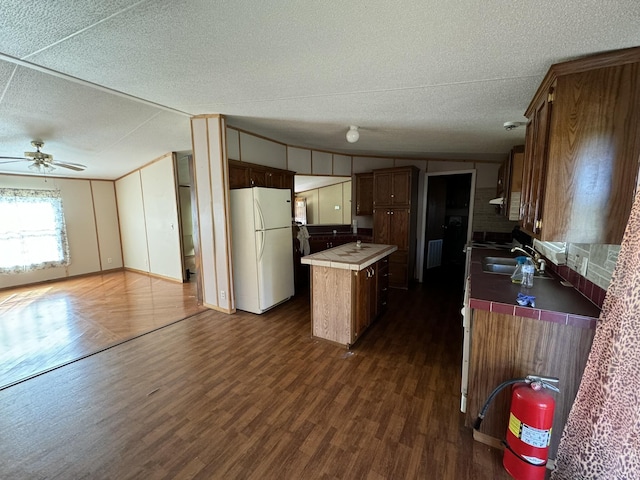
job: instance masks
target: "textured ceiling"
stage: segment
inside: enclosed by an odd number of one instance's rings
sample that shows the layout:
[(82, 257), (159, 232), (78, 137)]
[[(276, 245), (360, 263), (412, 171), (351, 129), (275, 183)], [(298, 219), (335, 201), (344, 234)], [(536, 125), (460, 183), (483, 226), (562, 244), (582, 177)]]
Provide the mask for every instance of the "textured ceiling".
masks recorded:
[[(116, 178), (165, 153), (190, 149), (189, 115), (208, 113), (225, 113), (230, 124), (291, 144), (349, 153), (448, 158), (503, 158), (510, 147), (523, 141), (524, 129), (507, 132), (501, 126), (506, 121), (520, 121), (532, 95), (551, 64), (592, 53), (640, 45), (640, 2), (634, 0), (506, 2), (502, 0), (449, 1), (285, 2), (187, 0), (62, 2), (0, 0), (0, 155), (21, 156), (33, 138), (42, 138), (55, 159), (89, 165), (85, 172), (64, 174), (93, 178)], [(343, 137), (350, 123), (361, 126), (360, 142), (349, 145)], [(0, 165), (0, 171), (26, 173), (25, 164)], [(71, 81), (70, 76), (93, 84)]]

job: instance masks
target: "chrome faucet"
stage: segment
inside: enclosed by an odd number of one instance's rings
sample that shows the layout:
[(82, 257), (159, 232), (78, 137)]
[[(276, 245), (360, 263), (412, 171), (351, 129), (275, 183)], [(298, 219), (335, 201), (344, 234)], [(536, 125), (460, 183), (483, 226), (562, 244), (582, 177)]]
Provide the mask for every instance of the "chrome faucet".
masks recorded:
[[(537, 271), (544, 272), (546, 267), (546, 261), (542, 258), (541, 254), (534, 249), (534, 248), (524, 244), (524, 248), (518, 247), (518, 246), (512, 248), (511, 251), (512, 253), (519, 252), (523, 253), (523, 254), (532, 259), (533, 262)], [(530, 250), (528, 251), (523, 248)]]

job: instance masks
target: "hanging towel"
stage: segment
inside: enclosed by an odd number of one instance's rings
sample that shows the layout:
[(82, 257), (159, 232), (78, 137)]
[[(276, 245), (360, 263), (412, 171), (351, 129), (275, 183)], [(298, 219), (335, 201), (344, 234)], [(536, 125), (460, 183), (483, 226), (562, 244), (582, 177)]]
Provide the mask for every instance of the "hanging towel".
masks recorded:
[(303, 256), (310, 255), (309, 233), (305, 225), (299, 225), (299, 231), (297, 237), (300, 245), (300, 249)]

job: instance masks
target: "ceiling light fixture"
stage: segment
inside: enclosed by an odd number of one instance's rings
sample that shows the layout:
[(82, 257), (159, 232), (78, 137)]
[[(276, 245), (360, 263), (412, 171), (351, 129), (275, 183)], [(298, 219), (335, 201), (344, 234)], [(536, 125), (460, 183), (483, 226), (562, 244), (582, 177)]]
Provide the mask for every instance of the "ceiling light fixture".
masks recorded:
[(350, 127), (346, 134), (346, 140), (350, 143), (354, 143), (358, 141), (359, 139), (359, 134), (358, 127), (356, 126), (350, 126)]
[(51, 172), (55, 170), (55, 167), (51, 165), (48, 163), (41, 161), (36, 161), (36, 163), (32, 163), (34, 164), (28, 166), (28, 169), (34, 172), (42, 174), (46, 174)]
[(504, 122), (503, 126), (505, 130), (510, 131), (515, 129), (521, 126), (526, 126), (528, 122)]

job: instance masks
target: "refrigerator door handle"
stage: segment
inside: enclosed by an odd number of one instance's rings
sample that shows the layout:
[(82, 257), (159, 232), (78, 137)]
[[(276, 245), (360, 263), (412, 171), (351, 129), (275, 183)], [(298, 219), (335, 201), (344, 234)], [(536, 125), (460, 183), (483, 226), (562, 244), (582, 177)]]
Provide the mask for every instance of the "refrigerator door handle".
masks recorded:
[(258, 248), (258, 252), (257, 258), (258, 262), (261, 262), (263, 257), (265, 242), (265, 231), (263, 230), (262, 230), (255, 232), (260, 234), (260, 239)]
[(257, 213), (259, 218), (260, 224), (261, 225), (256, 226), (256, 230), (264, 230), (265, 228), (265, 223), (263, 214), (261, 209), (260, 204), (257, 200), (254, 200), (255, 206), (255, 210)]

